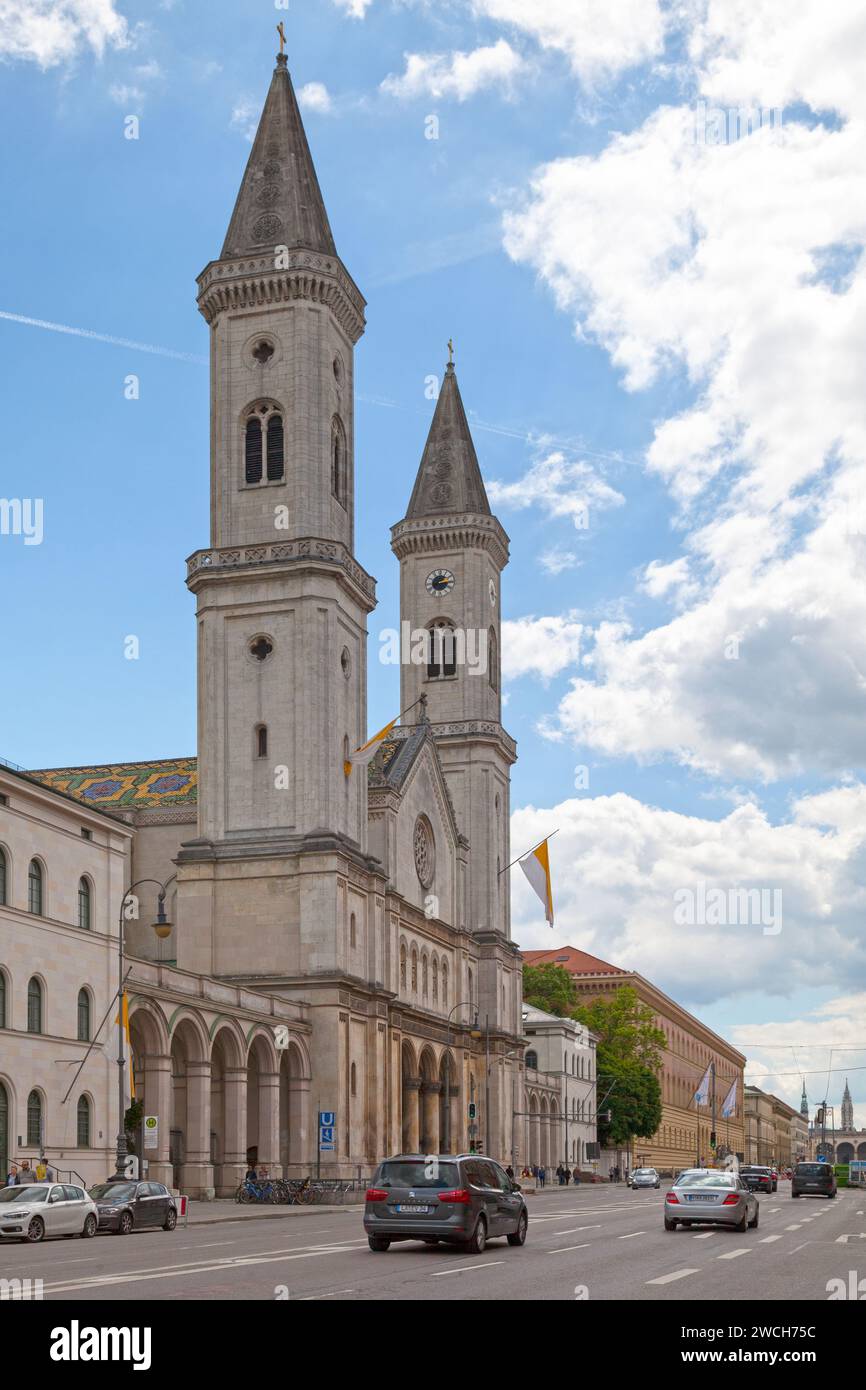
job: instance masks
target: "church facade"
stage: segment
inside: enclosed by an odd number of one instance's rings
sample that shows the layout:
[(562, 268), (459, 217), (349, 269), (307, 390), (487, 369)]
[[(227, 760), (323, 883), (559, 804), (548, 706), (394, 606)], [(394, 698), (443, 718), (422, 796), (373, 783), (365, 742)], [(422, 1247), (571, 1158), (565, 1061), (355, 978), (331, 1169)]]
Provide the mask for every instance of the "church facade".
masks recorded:
[[(520, 1162), (523, 1063), (521, 959), (509, 933), (509, 782), (517, 748), (500, 723), (500, 578), (508, 559), (508, 537), (490, 510), (452, 361), (447, 364), (407, 514), (391, 528), (391, 546), (400, 568), (400, 623), (421, 638), (403, 654), (400, 717), (366, 764), (351, 757), (367, 740), (367, 623), (376, 603), (375, 582), (355, 557), (354, 350), (364, 330), (364, 300), (337, 253), (285, 58), (280, 54), (221, 254), (199, 276), (198, 304), (211, 332), (211, 511), (209, 544), (189, 558), (187, 585), (195, 597), (198, 664), (198, 758), (159, 764), (56, 769), (32, 775), (60, 796), (79, 800), (121, 824), (128, 883), (142, 879), (137, 915), (124, 927), (132, 961), (130, 1009), (136, 1079), (145, 1112), (160, 1116), (149, 1170), (195, 1196), (233, 1192), (250, 1156), (289, 1175), (357, 1176), (390, 1151), (456, 1151), (474, 1144), (506, 1162)], [(147, 927), (163, 884), (173, 930), (158, 944)], [(119, 903), (115, 882), (106, 901), (107, 947)], [(116, 1124), (100, 1113), (92, 1127), (108, 1134)], [(319, 1114), (333, 1118), (320, 1148)], [(174, 997), (160, 1001), (170, 972)]]

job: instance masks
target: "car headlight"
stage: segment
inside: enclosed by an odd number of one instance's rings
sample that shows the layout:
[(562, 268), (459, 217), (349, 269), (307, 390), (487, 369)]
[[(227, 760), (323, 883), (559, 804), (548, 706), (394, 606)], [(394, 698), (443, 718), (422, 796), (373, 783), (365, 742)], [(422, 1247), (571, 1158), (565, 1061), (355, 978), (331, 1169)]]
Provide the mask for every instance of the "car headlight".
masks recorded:
[(119, 1209), (118, 1207), (103, 1207), (99, 1209), (101, 1214), (116, 1214)]

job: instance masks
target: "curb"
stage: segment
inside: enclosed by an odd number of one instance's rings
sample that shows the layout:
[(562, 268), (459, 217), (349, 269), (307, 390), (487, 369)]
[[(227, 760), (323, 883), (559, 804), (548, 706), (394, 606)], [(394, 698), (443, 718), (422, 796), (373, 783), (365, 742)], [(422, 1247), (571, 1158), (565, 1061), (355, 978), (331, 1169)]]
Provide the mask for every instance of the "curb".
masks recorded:
[(262, 1203), (262, 1209), (248, 1215), (237, 1213), (216, 1214), (212, 1216), (191, 1217), (187, 1225), (181, 1228), (180, 1223), (178, 1229), (186, 1230), (193, 1226), (213, 1225), (248, 1221), (254, 1219), (277, 1219), (296, 1218), (304, 1216), (314, 1216), (319, 1213), (328, 1214), (345, 1211), (363, 1211), (363, 1204), (315, 1204), (300, 1206), (290, 1206), (283, 1210), (268, 1208)]

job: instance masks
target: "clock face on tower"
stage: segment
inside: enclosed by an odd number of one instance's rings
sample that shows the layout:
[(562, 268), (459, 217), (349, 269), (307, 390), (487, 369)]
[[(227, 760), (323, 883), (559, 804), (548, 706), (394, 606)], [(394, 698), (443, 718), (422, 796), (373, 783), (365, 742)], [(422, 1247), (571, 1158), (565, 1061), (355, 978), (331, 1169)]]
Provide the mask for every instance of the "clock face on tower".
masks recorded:
[(489, 597), (491, 605), (495, 608), (497, 596), (496, 586), (492, 578), (489, 582)]
[(446, 569), (438, 569), (429, 574), (426, 580), (426, 590), (432, 595), (443, 595), (448, 593), (454, 588), (455, 578), (453, 573)]

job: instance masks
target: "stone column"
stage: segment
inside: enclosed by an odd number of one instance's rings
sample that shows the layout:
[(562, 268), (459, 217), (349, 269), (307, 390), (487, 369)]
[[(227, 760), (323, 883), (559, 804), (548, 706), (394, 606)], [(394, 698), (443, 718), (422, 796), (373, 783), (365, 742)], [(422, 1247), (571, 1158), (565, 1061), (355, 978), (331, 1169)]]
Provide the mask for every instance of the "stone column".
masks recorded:
[(258, 1135), (259, 1163), (266, 1165), (272, 1177), (278, 1175), (280, 1156), (279, 1114), (280, 1110), (280, 1072), (259, 1072), (258, 1114), (259, 1118)]
[(148, 1162), (147, 1177), (152, 1180), (165, 1183), (169, 1188), (173, 1187), (173, 1176), (170, 1158), (170, 1137), (172, 1106), (172, 1067), (170, 1055), (147, 1054), (144, 1059), (145, 1115), (156, 1115), (158, 1122), (158, 1141), (156, 1149), (143, 1148), (142, 1159)]
[(221, 1137), (223, 1161), (220, 1167), (218, 1196), (233, 1196), (247, 1168), (247, 1068), (243, 1066), (228, 1067), (224, 1069), (223, 1088), (224, 1131)]
[(189, 1061), (186, 1065), (186, 1126), (185, 1141), (186, 1149), (181, 1170), (181, 1186), (186, 1195), (194, 1196), (199, 1199), (210, 1200), (214, 1197), (213, 1170), (210, 1158), (210, 1119), (211, 1105), (210, 1088), (211, 1066), (208, 1061)]
[(441, 1084), (437, 1081), (427, 1081), (422, 1084), (421, 1091), (421, 1096), (423, 1123), (423, 1133), (421, 1137), (421, 1152), (433, 1154), (439, 1153), (439, 1096), (441, 1089)]
[(407, 1136), (405, 1142), (409, 1152), (418, 1152), (420, 1148), (420, 1092), (422, 1083), (420, 1077), (404, 1077), (402, 1081), (403, 1109), (403, 1134)]

